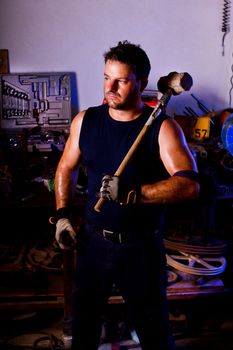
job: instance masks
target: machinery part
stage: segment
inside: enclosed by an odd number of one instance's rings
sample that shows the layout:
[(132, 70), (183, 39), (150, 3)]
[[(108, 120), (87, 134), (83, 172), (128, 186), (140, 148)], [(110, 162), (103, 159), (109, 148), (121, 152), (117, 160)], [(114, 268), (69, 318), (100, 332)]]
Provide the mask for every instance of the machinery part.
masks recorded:
[(47, 246), (42, 242), (31, 248), (30, 249), (27, 255), (27, 263), (33, 267), (41, 269), (43, 269), (51, 271), (61, 271), (62, 269), (62, 255), (56, 241), (54, 241), (51, 245), (47, 245)]
[(224, 122), (222, 127), (221, 136), (224, 148), (233, 156), (233, 113), (231, 114), (230, 114)]
[(225, 243), (221, 241), (216, 241), (211, 242), (211, 240), (205, 244), (204, 243), (200, 241), (201, 242), (194, 241), (196, 242), (182, 243), (186, 240), (183, 237), (181, 242), (170, 239), (164, 239), (165, 248), (169, 250), (176, 251), (180, 251), (184, 252), (188, 254), (207, 255), (219, 255), (217, 256), (223, 255), (226, 249), (226, 243)]
[(224, 257), (214, 258), (205, 257), (201, 258), (197, 256), (191, 254), (187, 254), (183, 252), (178, 252), (182, 255), (170, 255), (166, 254), (167, 264), (180, 271), (196, 275), (209, 276), (217, 275), (223, 273), (226, 267), (226, 260)]
[(178, 276), (175, 272), (168, 270), (167, 273), (168, 284), (170, 284), (174, 283), (178, 280)]
[(198, 154), (199, 155), (201, 159), (203, 159), (207, 158), (208, 154), (207, 150), (202, 145), (190, 144), (191, 151), (192, 150), (195, 154), (196, 155)]
[[(154, 121), (161, 112), (164, 107), (166, 106), (172, 95), (177, 95), (185, 91), (189, 91), (193, 83), (192, 77), (187, 73), (181, 73), (173, 72), (168, 74), (168, 76), (162, 77), (159, 80), (157, 84), (159, 89), (163, 94), (143, 127), (126, 155), (119, 166), (114, 175), (115, 176), (120, 176), (131, 159), (135, 153), (148, 130)], [(99, 198), (94, 208), (98, 212), (100, 212), (102, 206), (105, 200), (104, 198)]]
[(43, 332), (39, 332), (31, 333), (29, 337), (28, 334), (22, 334), (14, 336), (8, 340), (7, 339), (6, 346), (7, 348), (12, 349), (45, 349), (51, 349), (55, 350), (64, 349), (64, 345), (63, 340), (59, 338), (55, 335), (53, 333), (49, 333), (45, 332), (41, 331)]
[[(233, 159), (231, 154), (229, 153), (225, 154), (221, 159), (220, 163), (223, 167), (223, 168), (227, 170), (231, 170), (232, 172), (233, 168)], [(228, 190), (227, 191), (229, 195), (229, 192), (232, 192), (230, 188), (232, 187), (224, 187), (224, 185), (220, 187), (225, 190), (224, 191)]]

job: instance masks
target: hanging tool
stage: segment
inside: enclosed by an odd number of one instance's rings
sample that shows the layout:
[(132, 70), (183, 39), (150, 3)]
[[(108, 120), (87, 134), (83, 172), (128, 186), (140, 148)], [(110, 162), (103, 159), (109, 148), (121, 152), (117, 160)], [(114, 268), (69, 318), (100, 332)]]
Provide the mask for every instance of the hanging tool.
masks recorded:
[(187, 111), (189, 116), (196, 117), (198, 117), (197, 113), (190, 107), (189, 106), (185, 106), (185, 110)]
[(229, 0), (224, 0), (223, 10), (222, 25), (222, 29), (221, 29), (224, 34), (223, 33), (222, 42), (222, 56), (226, 55), (225, 54), (225, 46), (224, 44), (226, 35), (230, 32), (230, 13), (231, 1)]
[[(131, 147), (119, 166), (114, 175), (115, 176), (120, 176), (131, 159), (135, 153), (148, 130), (154, 121), (165, 107), (170, 99), (172, 95), (178, 95), (184, 91), (189, 91), (193, 83), (192, 77), (186, 72), (184, 73), (171, 72), (166, 76), (160, 78), (157, 84), (159, 91), (163, 94), (143, 127), (133, 143)], [(97, 212), (100, 212), (102, 206), (105, 200), (102, 196), (97, 202), (94, 208)]]
[(211, 110), (207, 108), (205, 104), (204, 106), (204, 103), (199, 100), (201, 99), (198, 99), (195, 95), (191, 93), (191, 96), (196, 100), (197, 104), (201, 111), (205, 113), (206, 114), (211, 113)]

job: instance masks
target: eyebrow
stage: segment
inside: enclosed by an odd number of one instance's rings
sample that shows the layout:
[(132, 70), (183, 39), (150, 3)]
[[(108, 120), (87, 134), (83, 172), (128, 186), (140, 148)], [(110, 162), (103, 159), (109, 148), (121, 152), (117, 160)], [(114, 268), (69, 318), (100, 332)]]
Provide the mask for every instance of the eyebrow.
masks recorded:
[[(123, 77), (117, 77), (119, 78), (115, 78), (115, 80), (123, 80), (128, 81), (131, 79)], [(104, 73), (104, 76), (107, 77), (112, 77), (106, 73)]]

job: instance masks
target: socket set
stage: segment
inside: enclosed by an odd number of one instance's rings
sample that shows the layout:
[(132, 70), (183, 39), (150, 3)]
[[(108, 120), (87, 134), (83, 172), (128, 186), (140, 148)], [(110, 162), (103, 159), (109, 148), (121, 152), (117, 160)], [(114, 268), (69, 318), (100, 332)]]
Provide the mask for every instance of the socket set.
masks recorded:
[(49, 129), (61, 129), (70, 125), (71, 119), (71, 74), (66, 72), (52, 72), (50, 73), (34, 73), (8, 74), (0, 75), (1, 82), (0, 85), (0, 123), (2, 129), (11, 130), (22, 130), (22, 128), (30, 128), (39, 127)]

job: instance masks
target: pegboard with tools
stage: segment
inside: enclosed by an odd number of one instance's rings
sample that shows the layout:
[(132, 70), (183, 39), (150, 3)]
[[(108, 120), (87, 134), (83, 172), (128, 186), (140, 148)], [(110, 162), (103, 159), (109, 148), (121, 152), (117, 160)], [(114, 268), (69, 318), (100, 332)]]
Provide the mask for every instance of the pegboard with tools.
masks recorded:
[(21, 130), (24, 128), (40, 127), (49, 129), (69, 127), (71, 120), (71, 90), (70, 84), (71, 77), (69, 72), (53, 72), (51, 73), (33, 73), (11, 74), (1, 75), (0, 94), (0, 123), (2, 129), (11, 130)]

